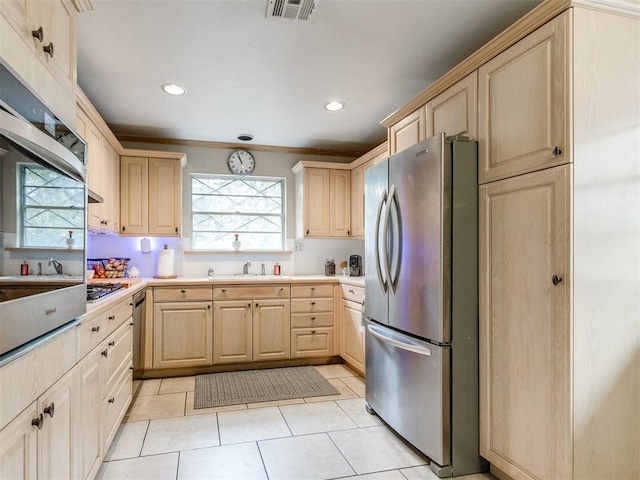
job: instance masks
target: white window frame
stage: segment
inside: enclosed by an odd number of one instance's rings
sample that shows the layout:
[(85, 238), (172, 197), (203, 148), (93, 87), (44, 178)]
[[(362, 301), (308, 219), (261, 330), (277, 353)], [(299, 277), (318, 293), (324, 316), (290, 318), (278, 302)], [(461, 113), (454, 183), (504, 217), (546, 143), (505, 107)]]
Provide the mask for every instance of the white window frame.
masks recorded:
[(262, 249), (254, 246), (247, 246), (246, 243), (242, 245), (242, 250), (247, 249), (259, 251), (285, 251), (286, 243), (286, 190), (287, 192), (286, 178), (282, 177), (245, 176), (217, 174), (191, 173), (189, 185), (190, 190), (191, 232), (191, 250), (196, 251), (226, 251), (232, 248), (231, 241), (233, 238), (233, 234), (238, 233), (241, 243), (243, 239), (243, 231), (231, 230), (220, 230), (220, 234), (227, 237), (226, 241), (229, 246), (225, 248), (203, 247), (196, 246), (194, 241), (195, 233), (203, 230), (197, 230), (194, 221), (194, 214), (229, 215), (229, 212), (194, 212), (193, 204), (195, 195), (193, 191), (194, 181), (200, 178), (212, 178), (226, 180), (230, 182), (241, 181), (251, 182), (255, 181), (278, 182), (281, 184), (281, 209), (279, 214), (262, 212), (243, 213), (237, 212), (235, 215), (257, 216), (278, 217), (281, 223), (280, 242), (279, 248)]

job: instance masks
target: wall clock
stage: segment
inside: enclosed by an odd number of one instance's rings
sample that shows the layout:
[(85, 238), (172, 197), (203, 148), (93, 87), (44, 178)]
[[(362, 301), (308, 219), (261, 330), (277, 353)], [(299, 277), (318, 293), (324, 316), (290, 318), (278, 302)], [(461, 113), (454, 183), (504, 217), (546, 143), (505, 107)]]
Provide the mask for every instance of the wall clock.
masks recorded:
[(251, 173), (255, 168), (255, 160), (252, 154), (245, 150), (234, 150), (230, 155), (228, 159), (228, 168), (232, 173), (242, 175)]

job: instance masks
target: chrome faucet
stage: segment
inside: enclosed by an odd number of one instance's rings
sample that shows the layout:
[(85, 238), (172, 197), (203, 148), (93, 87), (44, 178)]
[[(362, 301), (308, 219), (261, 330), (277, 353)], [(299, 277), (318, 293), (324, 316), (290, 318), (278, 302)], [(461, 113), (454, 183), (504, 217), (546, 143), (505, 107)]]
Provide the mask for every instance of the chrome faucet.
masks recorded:
[(243, 269), (243, 274), (248, 274), (249, 272), (249, 267), (251, 266), (251, 262), (249, 261), (248, 261), (244, 264)]
[(60, 275), (64, 274), (63, 273), (63, 268), (61, 263), (54, 259), (50, 259), (48, 264), (49, 266), (53, 265), (57, 274)]

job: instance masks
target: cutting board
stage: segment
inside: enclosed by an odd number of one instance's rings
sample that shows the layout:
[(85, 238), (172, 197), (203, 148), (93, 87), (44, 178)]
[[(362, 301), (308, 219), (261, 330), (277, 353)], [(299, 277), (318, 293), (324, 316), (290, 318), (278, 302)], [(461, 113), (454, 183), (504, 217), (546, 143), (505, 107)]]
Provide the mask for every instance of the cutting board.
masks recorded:
[(132, 285), (140, 282), (142, 280), (139, 278), (103, 278), (105, 279), (99, 278), (93, 278), (87, 280), (87, 284), (100, 283), (121, 283), (124, 288), (128, 288)]

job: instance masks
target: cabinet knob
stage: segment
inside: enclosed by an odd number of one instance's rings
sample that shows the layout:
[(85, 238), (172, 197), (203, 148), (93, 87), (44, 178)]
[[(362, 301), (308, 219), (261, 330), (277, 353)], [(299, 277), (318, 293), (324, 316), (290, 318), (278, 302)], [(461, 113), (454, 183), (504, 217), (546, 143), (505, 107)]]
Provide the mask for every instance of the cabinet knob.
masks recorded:
[(114, 403), (115, 401), (115, 397), (112, 397), (108, 399), (108, 403)]
[(555, 158), (559, 157), (563, 153), (561, 149), (559, 147), (555, 146), (554, 145), (551, 152), (553, 157)]
[(211, 305), (207, 305), (207, 309), (210, 310), (211, 309)]
[(48, 414), (51, 417), (53, 417), (55, 412), (55, 405), (53, 401), (49, 406), (44, 408), (44, 413)]
[(249, 304), (248, 302), (247, 307), (250, 308), (251, 306), (250, 302)]
[(175, 227), (175, 233), (177, 234), (179, 230), (178, 231), (178, 227)]
[(107, 351), (106, 349), (102, 351), (101, 354), (103, 356), (106, 358), (108, 357), (108, 349)]
[(181, 290), (181, 293), (184, 294), (186, 293), (186, 290)]
[(315, 287), (310, 287), (310, 290), (313, 291), (315, 290)]
[(115, 315), (110, 315), (109, 317), (108, 315), (108, 320), (110, 321), (115, 320)]
[(553, 275), (552, 280), (553, 285), (556, 286), (560, 284), (563, 280), (562, 277), (561, 277), (557, 275)]
[(255, 305), (257, 309), (259, 307), (259, 305), (256, 301), (256, 304)]
[(311, 317), (311, 319), (312, 321), (316, 319), (315, 315), (314, 317)]
[(43, 414), (40, 414), (36, 419), (32, 419), (31, 424), (31, 425), (35, 426), (40, 430), (42, 429), (43, 425), (44, 417), (43, 419)]
[(316, 330), (312, 330), (311, 333), (312, 334), (316, 334)]
[(54, 55), (54, 46), (52, 42), (48, 43), (50, 44), (44, 46), (43, 48), (44, 52), (48, 54), (52, 59)]
[(126, 227), (124, 226), (122, 226), (122, 231), (125, 232), (126, 231)]
[(99, 326), (95, 326), (97, 327), (92, 327), (91, 331), (94, 332), (99, 332), (100, 328)]
[(349, 289), (348, 292), (352, 294), (354, 294), (355, 293), (353, 289)]
[(134, 326), (134, 323), (132, 322), (131, 321), (129, 325), (131, 326)]
[(221, 291), (224, 293), (228, 292), (227, 291), (227, 289), (223, 288)]
[(306, 235), (309, 235), (309, 230), (306, 230)]
[(311, 302), (311, 304), (313, 307), (316, 303), (317, 302)]
[(43, 41), (43, 29), (41, 25), (37, 30), (32, 30), (32, 36), (37, 39), (41, 44)]
[(115, 341), (110, 341), (108, 344), (108, 346), (112, 346), (111, 347), (115, 346)]

